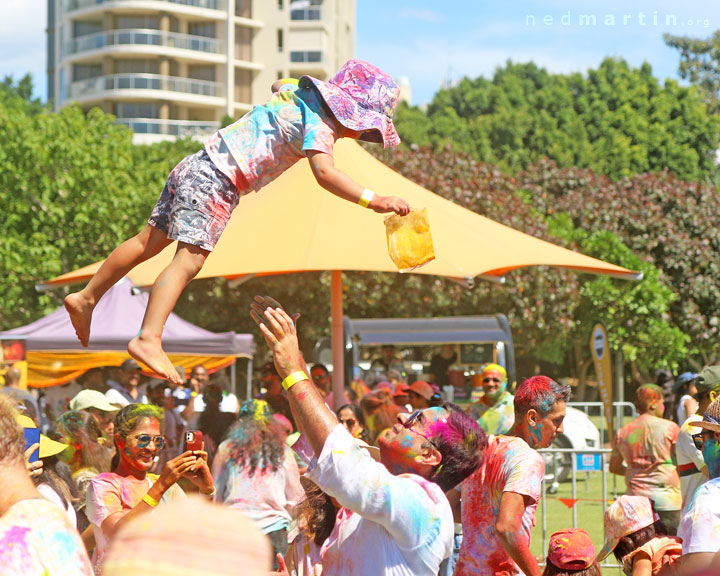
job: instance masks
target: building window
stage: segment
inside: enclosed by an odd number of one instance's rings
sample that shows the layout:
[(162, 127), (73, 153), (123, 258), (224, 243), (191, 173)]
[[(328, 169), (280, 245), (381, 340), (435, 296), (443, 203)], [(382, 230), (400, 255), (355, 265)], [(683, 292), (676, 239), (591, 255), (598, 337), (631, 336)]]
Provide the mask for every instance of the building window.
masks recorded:
[(277, 3), (278, 9), (279, 10), (283, 10), (283, 0), (278, 0), (278, 5)]
[(322, 51), (291, 51), (290, 54), (290, 61), (293, 63), (318, 63), (322, 62)]
[(297, 21), (314, 21), (321, 20), (321, 8), (322, 0), (294, 0), (290, 2), (290, 20)]
[(278, 52), (283, 52), (284, 48), (284, 41), (283, 30), (278, 28), (277, 33), (277, 48)]

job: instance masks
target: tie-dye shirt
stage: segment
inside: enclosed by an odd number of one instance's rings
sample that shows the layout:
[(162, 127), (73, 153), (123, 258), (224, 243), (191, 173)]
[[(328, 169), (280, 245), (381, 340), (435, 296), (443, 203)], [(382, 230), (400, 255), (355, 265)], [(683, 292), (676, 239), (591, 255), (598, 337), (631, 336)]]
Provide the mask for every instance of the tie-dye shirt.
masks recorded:
[(678, 535), (682, 540), (682, 554), (711, 552), (715, 553), (720, 551), (720, 508), (718, 504), (720, 500), (720, 477), (705, 482), (697, 489), (686, 512), (682, 517), (678, 530)]
[(622, 456), (627, 466), (625, 478), (628, 495), (645, 496), (654, 501), (655, 507), (658, 511), (680, 510), (682, 501), (680, 487), (680, 481), (676, 467), (672, 460), (672, 449), (678, 439), (679, 427), (673, 422), (645, 413), (621, 428), (616, 435), (615, 446)]
[(322, 452), (306, 475), (325, 492), (333, 497), (345, 508), (345, 520), (336, 524), (330, 539), (332, 543), (322, 550), (322, 576), (346, 576), (350, 574), (400, 576), (436, 576), (442, 560), (451, 554), (453, 541), (453, 520), (450, 505), (442, 490), (438, 485), (413, 474), (393, 475), (380, 463), (375, 461), (366, 450), (362, 449), (342, 425), (338, 424), (325, 441)]
[(75, 527), (71, 525), (65, 513), (56, 505), (42, 498), (21, 500), (11, 506), (0, 519), (0, 576), (92, 576), (93, 572), (85, 548)]
[(530, 501), (522, 515), (522, 533), (529, 546), (532, 529), (535, 523), (535, 513), (541, 493), (541, 484), (544, 473), (544, 459), (521, 438), (499, 435), (490, 437), (482, 466), (462, 484), (462, 510), (463, 542), (455, 572), (455, 576), (509, 576), (523, 574), (505, 550), (497, 534), (495, 527), (503, 494), (509, 492), (520, 494)]
[(495, 404), (490, 407), (481, 401), (475, 402), (468, 407), (468, 412), (478, 423), (481, 428), (488, 434), (498, 435), (507, 433), (514, 423), (514, 396), (510, 393), (505, 391)]
[[(152, 474), (147, 474), (146, 479), (140, 480), (131, 476), (122, 476), (111, 472), (99, 474), (91, 480), (86, 499), (86, 514), (92, 526), (96, 542), (96, 547), (93, 554), (93, 564), (96, 574), (101, 574), (102, 564), (110, 542), (109, 537), (102, 531), (102, 523), (110, 516), (118, 514), (122, 516), (126, 514), (142, 501), (142, 499), (159, 476)], [(161, 500), (161, 504), (179, 498), (185, 498), (184, 491), (175, 483), (166, 491)]]
[(334, 143), (339, 136), (333, 116), (326, 108), (317, 91), (312, 88), (299, 89), (293, 85), (286, 85), (272, 96), (269, 102), (262, 106), (256, 106), (236, 122), (210, 136), (204, 143), (207, 153), (218, 169), (235, 183), (237, 189), (241, 191), (259, 190), (304, 157), (309, 150), (333, 154)]

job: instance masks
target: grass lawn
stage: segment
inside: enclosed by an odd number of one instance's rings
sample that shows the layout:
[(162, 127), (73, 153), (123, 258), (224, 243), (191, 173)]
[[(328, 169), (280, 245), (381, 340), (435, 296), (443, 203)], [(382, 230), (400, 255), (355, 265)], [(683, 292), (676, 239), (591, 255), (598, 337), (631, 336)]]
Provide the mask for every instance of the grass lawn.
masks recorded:
[[(576, 497), (579, 501), (574, 504), (577, 508), (577, 526), (587, 531), (590, 535), (595, 545), (596, 553), (602, 548), (604, 541), (603, 519), (604, 511), (606, 507), (602, 501), (602, 472), (593, 472), (587, 473), (577, 472), (577, 490)], [(542, 500), (538, 506), (536, 514), (536, 525), (532, 533), (531, 550), (535, 556), (545, 556), (547, 551), (547, 541), (552, 533), (558, 530), (569, 528), (573, 526), (573, 511), (557, 498), (572, 498), (572, 485), (569, 481), (560, 484), (557, 494), (550, 494), (546, 492), (546, 498)], [(608, 576), (622, 576), (621, 568), (603, 567), (603, 575)], [(608, 490), (607, 494), (609, 499), (613, 499), (613, 475), (608, 473), (607, 478)], [(623, 494), (625, 489), (624, 479), (616, 476), (617, 496)], [(543, 550), (543, 537), (542, 522), (543, 508), (545, 508), (546, 520), (546, 542)], [(616, 564), (615, 558), (611, 555), (607, 561)], [(586, 484), (586, 473), (588, 480)]]

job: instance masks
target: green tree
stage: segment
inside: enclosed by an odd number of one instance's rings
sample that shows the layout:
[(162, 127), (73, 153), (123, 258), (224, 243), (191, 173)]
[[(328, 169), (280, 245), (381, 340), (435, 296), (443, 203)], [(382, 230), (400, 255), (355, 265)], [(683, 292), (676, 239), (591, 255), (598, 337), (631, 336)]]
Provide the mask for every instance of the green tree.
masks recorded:
[(603, 61), (597, 70), (589, 70), (586, 76), (577, 73), (568, 75), (552, 74), (532, 63), (522, 64), (509, 63), (496, 70), (493, 80), (464, 78), (457, 86), (439, 91), (428, 106), (425, 119), (419, 109), (408, 108), (397, 118), (398, 131), (406, 144), (431, 145), (437, 150), (448, 144), (483, 161), (517, 172), (546, 157), (563, 167), (586, 167), (615, 179), (639, 173), (669, 170), (686, 180), (715, 179), (714, 154), (720, 134), (720, 119), (711, 114), (697, 88), (680, 86), (670, 79), (661, 87), (648, 64), (633, 69), (625, 61), (608, 58)]
[(678, 72), (681, 77), (702, 88), (709, 104), (714, 112), (719, 110), (718, 97), (720, 90), (720, 30), (714, 32), (709, 38), (705, 39), (694, 38), (686, 36), (676, 36), (665, 33), (663, 37), (666, 44), (670, 47), (677, 49), (680, 53), (680, 61)]

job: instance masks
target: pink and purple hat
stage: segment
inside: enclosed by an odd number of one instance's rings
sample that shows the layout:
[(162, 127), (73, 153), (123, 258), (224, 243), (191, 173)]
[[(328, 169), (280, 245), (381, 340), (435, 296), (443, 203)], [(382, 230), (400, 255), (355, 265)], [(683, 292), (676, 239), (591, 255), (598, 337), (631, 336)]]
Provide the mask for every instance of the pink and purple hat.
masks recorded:
[(584, 570), (593, 564), (595, 556), (595, 552), (593, 543), (588, 533), (584, 530), (577, 528), (563, 530), (553, 533), (550, 539), (548, 549), (547, 560), (558, 568), (566, 570)]
[(308, 76), (302, 76), (299, 80), (299, 88), (314, 86), (320, 94), (338, 122), (348, 129), (359, 132), (371, 131), (360, 136), (361, 140), (383, 144), (385, 148), (398, 145), (401, 141), (392, 121), (393, 114), (399, 100), (400, 88), (393, 78), (378, 68), (361, 60), (351, 59), (327, 82)]

